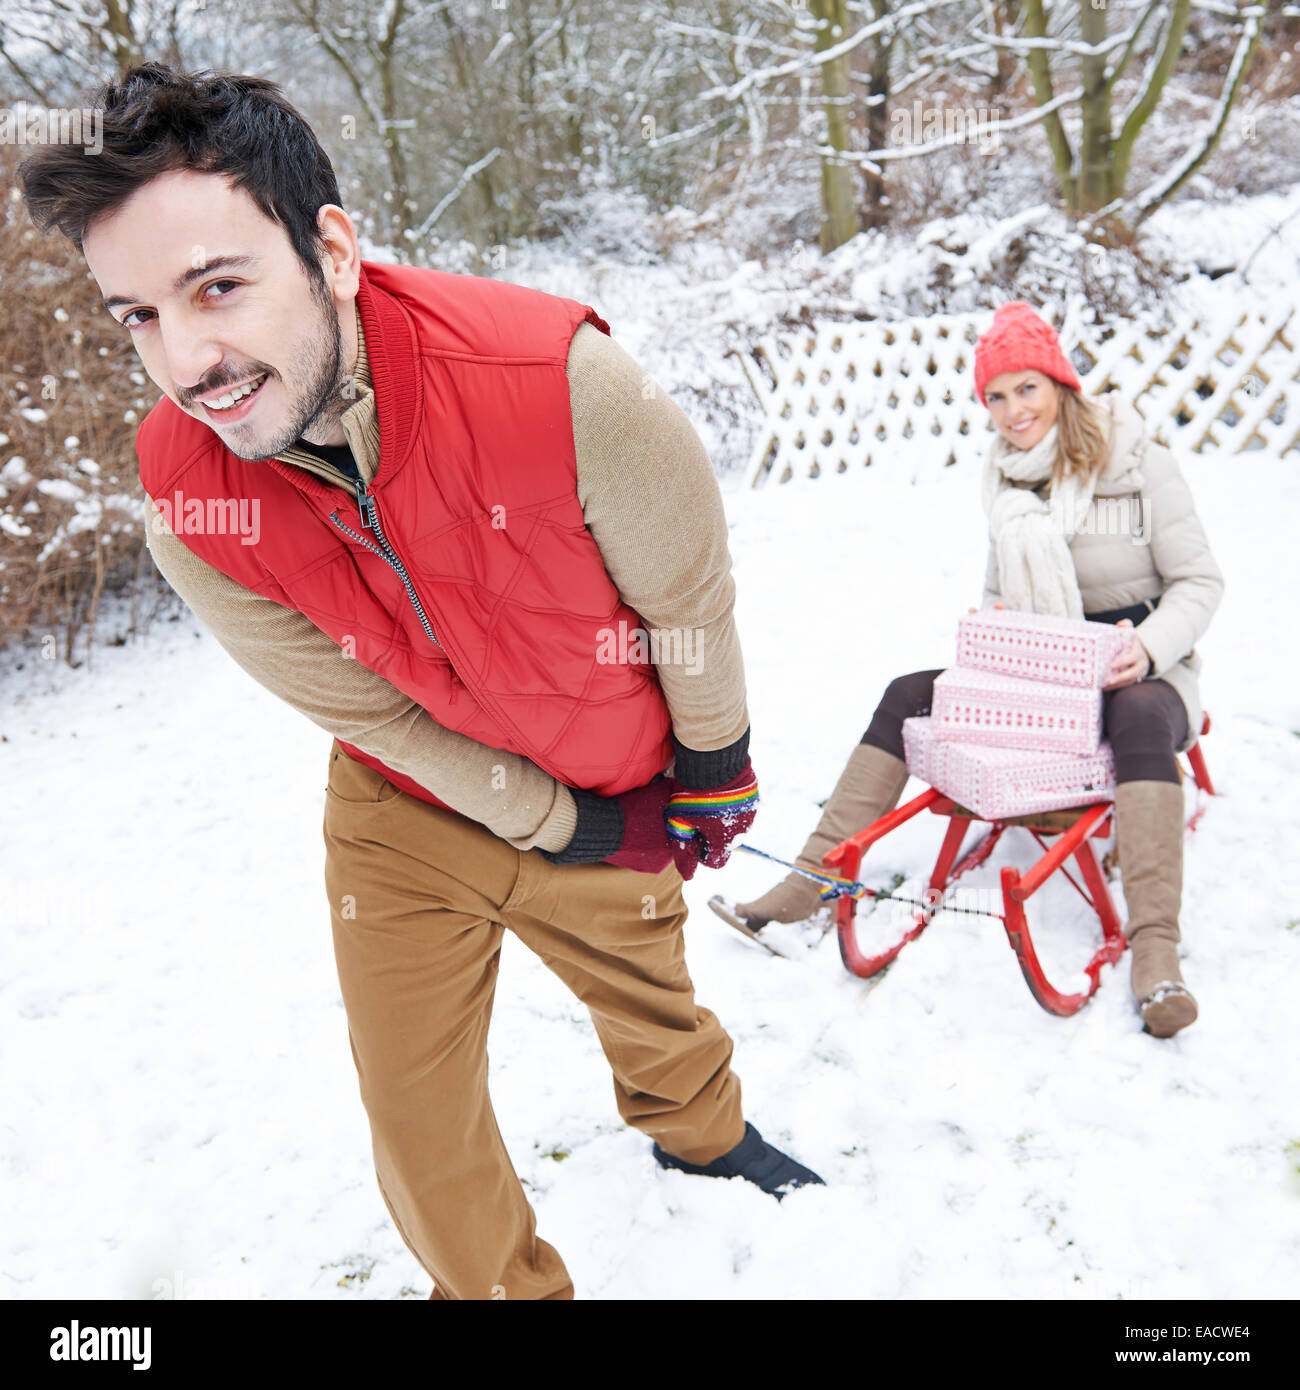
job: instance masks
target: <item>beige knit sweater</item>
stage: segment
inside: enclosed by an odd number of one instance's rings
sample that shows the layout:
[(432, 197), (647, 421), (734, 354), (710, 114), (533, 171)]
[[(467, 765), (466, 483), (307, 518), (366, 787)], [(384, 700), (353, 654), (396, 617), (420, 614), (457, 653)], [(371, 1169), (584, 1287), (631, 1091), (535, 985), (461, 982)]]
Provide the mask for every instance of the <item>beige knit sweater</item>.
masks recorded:
[[(680, 408), (610, 337), (585, 322), (572, 339), (567, 365), (577, 468), (577, 489), (586, 522), (619, 594), (651, 631), (668, 628), (692, 635), (687, 660), (666, 660), (656, 667), (676, 736), (687, 747), (710, 752), (741, 737), (749, 723), (741, 649), (733, 618), (734, 588), (721, 495), (704, 447)], [(482, 744), (442, 726), (384, 678), (351, 659), (305, 615), (251, 592), (198, 557), (171, 531), (150, 498), (146, 518), (149, 545), (158, 569), (233, 658), (255, 679), (325, 730), (413, 779), (443, 802), (519, 848), (558, 851), (568, 846), (576, 824), (576, 805), (567, 788), (529, 760)], [(344, 431), (363, 478), (373, 480), (380, 455), (374, 395), (358, 316), (357, 398), (342, 417)], [(351, 483), (326, 462), (299, 448), (277, 456), (351, 492)], [(666, 641), (659, 654), (674, 654)]]

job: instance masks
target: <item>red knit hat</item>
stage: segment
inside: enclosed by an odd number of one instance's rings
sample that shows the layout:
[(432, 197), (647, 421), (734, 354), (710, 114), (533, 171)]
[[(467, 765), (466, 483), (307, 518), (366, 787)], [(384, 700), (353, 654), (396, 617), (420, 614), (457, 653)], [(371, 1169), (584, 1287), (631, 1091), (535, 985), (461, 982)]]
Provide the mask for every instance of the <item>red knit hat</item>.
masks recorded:
[(1061, 384), (1077, 390), (1082, 389), (1078, 376), (1063, 351), (1056, 331), (1025, 301), (1014, 301), (1002, 305), (996, 310), (991, 328), (977, 340), (975, 351), (975, 390), (980, 403), (987, 408), (984, 393), (986, 385), (1002, 373), (1037, 370)]

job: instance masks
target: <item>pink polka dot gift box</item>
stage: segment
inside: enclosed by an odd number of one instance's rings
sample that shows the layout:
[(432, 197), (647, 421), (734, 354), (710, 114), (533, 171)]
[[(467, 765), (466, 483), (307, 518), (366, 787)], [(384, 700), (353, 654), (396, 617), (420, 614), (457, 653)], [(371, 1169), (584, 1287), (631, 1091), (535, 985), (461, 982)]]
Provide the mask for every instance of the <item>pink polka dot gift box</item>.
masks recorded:
[(1112, 661), (1128, 649), (1132, 639), (1132, 629), (1101, 623), (1006, 610), (986, 609), (958, 620), (957, 666), (1047, 682), (1055, 685), (1099, 689), (1108, 683)]
[(910, 773), (981, 817), (993, 820), (1096, 803), (1115, 798), (1114, 760), (1109, 743), (1102, 742), (1095, 752), (1083, 755), (961, 743), (939, 736), (932, 717), (911, 717), (902, 723), (907, 768)]
[(1037, 751), (1086, 755), (1097, 751), (1102, 734), (1103, 692), (1099, 689), (1062, 686), (957, 666), (947, 670), (935, 678), (931, 713), (936, 734), (946, 740)]

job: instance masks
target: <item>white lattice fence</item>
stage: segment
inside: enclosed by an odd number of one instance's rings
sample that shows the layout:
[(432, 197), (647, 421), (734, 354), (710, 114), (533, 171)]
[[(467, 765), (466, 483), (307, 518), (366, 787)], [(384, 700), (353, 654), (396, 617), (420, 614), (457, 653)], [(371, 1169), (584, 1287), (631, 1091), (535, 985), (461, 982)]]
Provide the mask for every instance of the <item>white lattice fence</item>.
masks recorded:
[[(947, 465), (968, 453), (984, 454), (990, 430), (989, 416), (973, 395), (973, 356), (976, 337), (989, 323), (988, 313), (862, 324), (829, 324), (791, 336), (765, 338), (741, 361), (766, 414), (751, 466), (752, 484), (845, 471), (912, 454)], [(1300, 447), (1300, 357), (1289, 304), (1209, 322), (1197, 318), (1156, 335), (1136, 325), (1122, 330), (1102, 345), (1079, 340), (1071, 353), (1087, 395), (1116, 387), (1135, 404), (1161, 442), (1197, 451), (1237, 452), (1256, 448), (1278, 456)]]

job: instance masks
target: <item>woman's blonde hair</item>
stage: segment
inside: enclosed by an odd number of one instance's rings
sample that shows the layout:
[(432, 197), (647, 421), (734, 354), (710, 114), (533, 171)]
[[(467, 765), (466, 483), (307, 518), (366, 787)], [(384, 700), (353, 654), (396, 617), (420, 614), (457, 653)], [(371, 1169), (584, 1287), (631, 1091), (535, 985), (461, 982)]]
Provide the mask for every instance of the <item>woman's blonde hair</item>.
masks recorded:
[(1079, 475), (1086, 483), (1091, 481), (1105, 468), (1110, 452), (1109, 430), (1105, 410), (1073, 387), (1059, 385), (1058, 435), (1058, 450), (1052, 476), (1053, 485), (1064, 478)]

